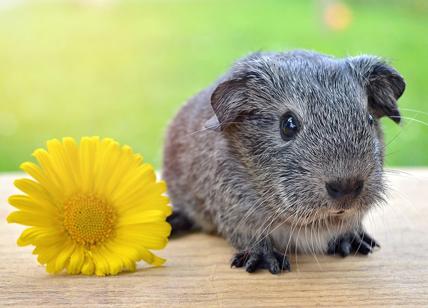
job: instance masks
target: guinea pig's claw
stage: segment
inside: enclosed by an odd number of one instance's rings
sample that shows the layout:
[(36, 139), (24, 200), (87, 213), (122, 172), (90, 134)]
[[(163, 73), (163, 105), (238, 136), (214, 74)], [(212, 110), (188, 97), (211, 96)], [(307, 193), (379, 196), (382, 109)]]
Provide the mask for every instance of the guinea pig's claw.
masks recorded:
[(275, 252), (238, 252), (233, 258), (231, 262), (231, 267), (245, 267), (246, 271), (250, 273), (257, 271), (259, 269), (267, 269), (273, 274), (278, 274), (284, 271), (290, 271), (290, 264), (286, 256)]
[(362, 241), (363, 241), (369, 245), (369, 246), (373, 248), (376, 247), (380, 248), (379, 242), (378, 244), (371, 236), (364, 232), (361, 232), (358, 234)]
[(238, 253), (236, 253), (231, 262), (231, 267), (235, 267), (239, 268), (244, 266), (246, 258), (246, 254), (242, 252)]
[(327, 253), (335, 255), (338, 254), (345, 257), (352, 253), (359, 253), (365, 255), (373, 252), (375, 247), (381, 247), (378, 243), (365, 232), (354, 232), (345, 234), (336, 239), (332, 240), (329, 244)]

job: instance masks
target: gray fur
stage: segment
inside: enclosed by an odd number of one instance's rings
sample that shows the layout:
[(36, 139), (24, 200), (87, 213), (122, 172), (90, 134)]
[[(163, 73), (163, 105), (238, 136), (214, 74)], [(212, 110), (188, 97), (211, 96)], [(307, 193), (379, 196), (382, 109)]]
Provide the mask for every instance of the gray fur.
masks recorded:
[[(225, 237), (238, 251), (252, 253), (274, 250), (286, 254), (296, 250), (313, 253), (326, 252), (330, 242), (349, 232), (362, 232), (361, 219), (371, 207), (382, 202), (385, 190), (383, 175), (384, 146), (381, 127), (378, 121), (371, 127), (368, 121), (369, 113), (378, 118), (389, 115), (398, 124), (400, 117), (396, 102), (403, 92), (405, 84), (398, 72), (377, 57), (367, 56), (339, 59), (307, 51), (295, 51), (284, 53), (255, 53), (236, 62), (226, 74), (212, 85), (189, 100), (169, 126), (165, 144), (163, 176), (168, 185), (168, 192), (176, 211), (207, 232), (215, 232)], [(325, 183), (334, 179), (356, 177), (364, 180), (363, 192), (353, 200), (332, 200), (326, 192)], [(293, 141), (283, 141), (279, 131), (279, 119), (286, 111), (292, 111), (299, 118), (302, 128)]]

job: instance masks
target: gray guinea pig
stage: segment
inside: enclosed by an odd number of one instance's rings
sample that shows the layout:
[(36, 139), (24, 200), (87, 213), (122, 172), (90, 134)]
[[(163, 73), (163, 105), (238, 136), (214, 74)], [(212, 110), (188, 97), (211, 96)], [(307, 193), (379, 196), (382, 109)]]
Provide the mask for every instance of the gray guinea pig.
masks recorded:
[(182, 108), (169, 126), (164, 152), (163, 177), (168, 185), (168, 192), (174, 207), (174, 213), (169, 219), (174, 232), (195, 228), (217, 233), (226, 238), (237, 251), (231, 262), (231, 266), (244, 267), (249, 273), (264, 267), (274, 274), (291, 268), (286, 255), (296, 252), (338, 254), (344, 256), (354, 253), (369, 254), (378, 244), (364, 231), (362, 220), (368, 210), (384, 201), (385, 186), (383, 169), (384, 145), (379, 118), (386, 116), (399, 123), (401, 118), (396, 102), (405, 89), (405, 82), (398, 72), (381, 59), (373, 56), (362, 56), (340, 59), (308, 51), (293, 51), (282, 53), (254, 53), (236, 62), (224, 76), (192, 98)]

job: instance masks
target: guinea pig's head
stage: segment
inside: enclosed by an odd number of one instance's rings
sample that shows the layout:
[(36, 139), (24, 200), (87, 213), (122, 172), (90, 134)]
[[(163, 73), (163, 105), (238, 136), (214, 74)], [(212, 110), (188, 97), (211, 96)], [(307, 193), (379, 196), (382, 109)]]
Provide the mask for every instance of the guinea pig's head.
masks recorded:
[(383, 176), (384, 144), (379, 119), (385, 116), (399, 124), (401, 118), (396, 102), (405, 89), (405, 82), (398, 72), (379, 58), (371, 56), (363, 56), (341, 59), (336, 59), (315, 53), (301, 51), (291, 53), (269, 54), (254, 54), (236, 63), (226, 78), (212, 93), (211, 102), (221, 132), (228, 141), (230, 151), (240, 162), (261, 199), (260, 207), (272, 211), (291, 223), (303, 225), (326, 219), (340, 223), (349, 218), (361, 217), (369, 208), (383, 200), (385, 188)]

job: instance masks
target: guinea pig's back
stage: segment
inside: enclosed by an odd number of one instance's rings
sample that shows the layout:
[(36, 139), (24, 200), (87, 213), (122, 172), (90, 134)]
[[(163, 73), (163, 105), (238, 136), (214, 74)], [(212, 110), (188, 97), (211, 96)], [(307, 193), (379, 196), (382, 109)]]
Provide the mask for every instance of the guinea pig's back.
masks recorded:
[(212, 216), (215, 215), (209, 203), (211, 188), (215, 181), (216, 162), (218, 159), (217, 154), (224, 145), (221, 135), (206, 128), (205, 123), (213, 114), (210, 103), (212, 88), (211, 87), (202, 91), (190, 99), (179, 111), (169, 126), (167, 130), (164, 148), (163, 167), (163, 178), (168, 184), (168, 194), (174, 207), (185, 214), (192, 220), (207, 231), (212, 231), (213, 227)]

